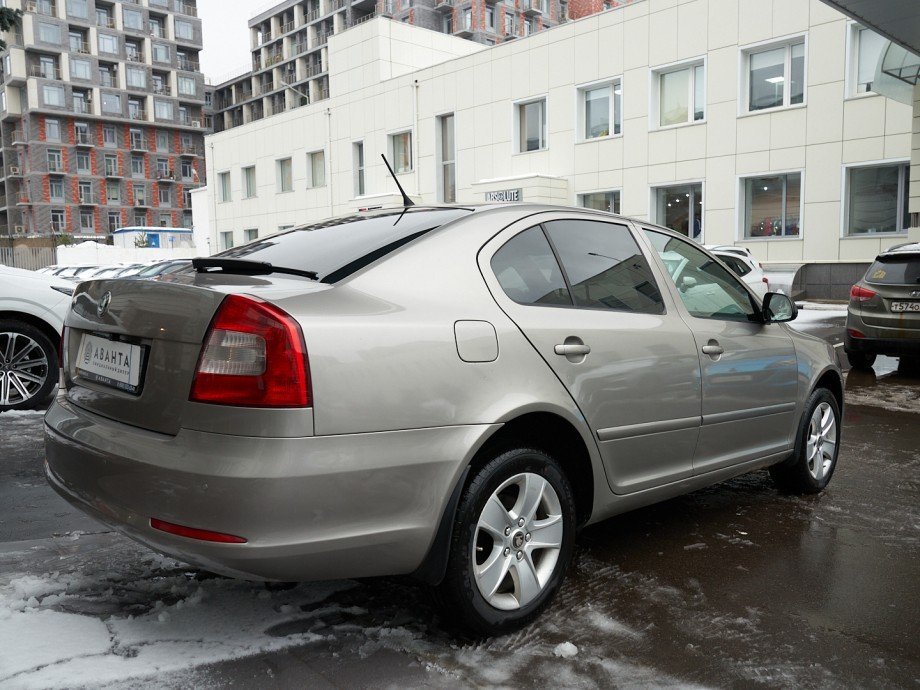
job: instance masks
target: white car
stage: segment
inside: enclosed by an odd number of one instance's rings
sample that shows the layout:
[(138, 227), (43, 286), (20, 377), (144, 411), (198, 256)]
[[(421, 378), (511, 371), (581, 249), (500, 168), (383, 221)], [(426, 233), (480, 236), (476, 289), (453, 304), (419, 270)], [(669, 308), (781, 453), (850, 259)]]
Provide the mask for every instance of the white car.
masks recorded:
[(747, 249), (733, 246), (706, 247), (715, 254), (762, 299), (770, 289), (769, 282), (761, 265)]
[(64, 319), (69, 309), (75, 283), (49, 275), (0, 265), (0, 412), (17, 409), (28, 409), (39, 405), (49, 398), (58, 383), (58, 350)]

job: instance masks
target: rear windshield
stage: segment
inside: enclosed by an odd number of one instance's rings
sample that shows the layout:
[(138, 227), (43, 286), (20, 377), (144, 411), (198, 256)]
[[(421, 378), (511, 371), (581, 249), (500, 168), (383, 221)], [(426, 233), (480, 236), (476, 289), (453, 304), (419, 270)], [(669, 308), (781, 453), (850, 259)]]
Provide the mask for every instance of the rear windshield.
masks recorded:
[(397, 210), (371, 215), (347, 216), (296, 228), (221, 252), (215, 256), (270, 263), (275, 266), (315, 272), (321, 282), (334, 283), (348, 276), (411, 241), (449, 222), (469, 214), (470, 209), (446, 208), (442, 209)]
[(866, 275), (867, 282), (879, 284), (896, 284), (900, 285), (920, 283), (920, 255), (913, 255), (904, 257), (888, 257), (880, 258), (871, 266)]

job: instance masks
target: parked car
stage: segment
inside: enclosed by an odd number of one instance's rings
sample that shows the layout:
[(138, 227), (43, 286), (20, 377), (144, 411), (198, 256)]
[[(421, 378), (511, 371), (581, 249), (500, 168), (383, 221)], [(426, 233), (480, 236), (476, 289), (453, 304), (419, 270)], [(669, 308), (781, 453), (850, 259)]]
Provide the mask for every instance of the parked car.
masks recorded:
[(65, 317), (74, 287), (72, 283), (49, 275), (0, 265), (0, 412), (32, 408), (46, 402), (58, 382), (58, 350)]
[(894, 246), (878, 255), (863, 278), (851, 288), (846, 324), (845, 349), (850, 365), (858, 369), (871, 369), (878, 354), (920, 360), (920, 243), (912, 242)]
[(79, 285), (65, 333), (64, 390), (46, 415), (47, 478), (74, 505), (152, 548), (213, 571), (237, 577), (285, 581), (408, 574), (437, 587), (451, 619), (478, 633), (495, 634), (516, 628), (535, 618), (560, 587), (580, 526), (767, 466), (784, 490), (816, 494), (828, 484), (836, 464), (843, 401), (841, 374), (829, 344), (786, 327), (797, 311), (785, 295), (769, 293), (761, 303), (748, 287), (697, 244), (669, 230), (587, 209), (509, 204), (483, 207), (402, 208), (358, 214), (292, 230), (203, 259), (165, 281), (98, 280)]
[(152, 265), (147, 266), (131, 276), (135, 279), (147, 279), (162, 275), (173, 273), (187, 267), (191, 266), (191, 260), (187, 259), (179, 259), (177, 260), (167, 260), (158, 262)]
[(53, 273), (54, 276), (76, 282), (83, 280), (88, 275), (101, 267), (97, 264), (83, 264), (63, 267)]
[(717, 247), (710, 250), (720, 259), (762, 299), (770, 290), (769, 281), (761, 265), (747, 250), (734, 247)]

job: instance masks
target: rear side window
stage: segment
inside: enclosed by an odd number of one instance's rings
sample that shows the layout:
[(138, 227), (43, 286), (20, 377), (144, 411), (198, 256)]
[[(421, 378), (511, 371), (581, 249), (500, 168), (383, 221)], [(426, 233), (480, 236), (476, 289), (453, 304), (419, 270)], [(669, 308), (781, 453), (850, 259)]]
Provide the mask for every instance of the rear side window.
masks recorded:
[(519, 233), (500, 248), (491, 259), (491, 267), (503, 290), (510, 299), (521, 304), (571, 306), (572, 302), (561, 271), (550, 246), (541, 228), (537, 226)]
[(619, 224), (587, 220), (561, 220), (545, 223), (546, 231), (558, 254), (576, 305), (580, 307), (610, 309), (655, 314), (664, 313), (663, 300), (648, 263), (628, 228)]
[(740, 277), (744, 276), (751, 272), (752, 269), (743, 261), (737, 258), (722, 254), (717, 254), (718, 258), (722, 260), (734, 273)]
[(915, 285), (920, 283), (920, 255), (908, 257), (902, 257), (880, 258), (873, 263), (866, 275), (866, 281), (871, 283), (901, 285)]

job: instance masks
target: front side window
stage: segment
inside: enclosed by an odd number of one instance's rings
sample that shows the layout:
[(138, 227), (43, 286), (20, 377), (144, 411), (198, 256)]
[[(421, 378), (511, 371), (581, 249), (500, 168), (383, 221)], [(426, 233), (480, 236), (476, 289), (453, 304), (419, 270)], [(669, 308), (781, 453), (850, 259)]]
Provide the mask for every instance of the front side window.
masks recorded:
[(654, 190), (655, 204), (655, 222), (683, 235), (695, 239), (701, 238), (703, 230), (703, 204), (702, 183), (692, 184), (658, 188)]
[(801, 183), (801, 173), (793, 173), (747, 178), (743, 181), (744, 203), (744, 233), (746, 238), (771, 237), (796, 237), (800, 235)]
[(753, 51), (746, 53), (748, 68), (748, 111), (752, 112), (765, 109), (784, 107), (803, 103), (805, 75), (804, 67), (805, 57), (805, 45), (803, 40), (799, 42)]
[(242, 168), (243, 190), (243, 194), (244, 198), (250, 198), (255, 197), (257, 193), (256, 188), (256, 174), (254, 165)]
[(847, 172), (846, 235), (857, 236), (879, 233), (890, 233), (905, 232), (909, 224), (908, 204), (909, 194), (909, 166), (905, 164), (887, 165), (849, 168)]
[(541, 227), (537, 226), (518, 234), (502, 246), (491, 259), (491, 267), (502, 289), (509, 298), (518, 303), (528, 305), (559, 306), (571, 306), (573, 302), (559, 266)]
[(533, 102), (518, 104), (516, 107), (518, 112), (517, 117), (519, 133), (518, 140), (518, 152), (527, 152), (545, 149), (547, 140), (546, 129), (546, 102), (544, 98)]
[(646, 234), (665, 266), (670, 278), (676, 287), (681, 301), (692, 317), (736, 321), (751, 321), (756, 313), (750, 295), (737, 278), (692, 243), (657, 231), (645, 230)]
[(390, 136), (391, 144), (391, 149), (394, 171), (398, 173), (412, 172), (412, 141), (410, 132), (404, 132)]
[(579, 205), (586, 208), (613, 213), (620, 213), (620, 191), (606, 191), (581, 194), (578, 197)]
[(567, 283), (570, 287), (575, 306), (591, 308), (609, 309), (654, 314), (661, 314), (664, 310), (663, 301), (649, 265), (628, 228), (624, 225), (590, 220), (562, 220), (545, 223), (546, 231), (559, 256)]
[(325, 158), (324, 151), (321, 150), (307, 154), (307, 167), (308, 179), (307, 186), (310, 188), (325, 187)]
[(656, 73), (658, 87), (655, 92), (658, 100), (658, 126), (663, 127), (702, 121), (705, 117), (705, 77), (703, 64), (692, 64), (685, 66)]
[(292, 158), (286, 158), (278, 161), (278, 192), (289, 192), (293, 190), (292, 173)]
[(586, 140), (608, 136), (614, 134), (621, 134), (621, 89), (620, 80), (614, 82), (597, 86), (587, 87), (581, 90), (584, 128), (581, 136)]

